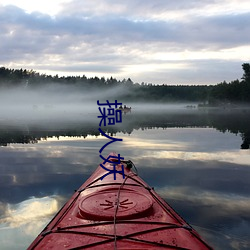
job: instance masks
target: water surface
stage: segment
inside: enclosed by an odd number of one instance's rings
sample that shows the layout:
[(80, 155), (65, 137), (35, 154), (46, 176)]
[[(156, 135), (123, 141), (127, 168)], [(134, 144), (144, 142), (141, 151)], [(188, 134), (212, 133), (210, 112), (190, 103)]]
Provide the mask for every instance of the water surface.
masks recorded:
[[(131, 112), (123, 116), (122, 125), (104, 127), (104, 131), (117, 138), (122, 138), (124, 141), (111, 144), (103, 150), (103, 155), (107, 155), (110, 151), (114, 151), (133, 161), (137, 168), (140, 176), (151, 186), (183, 217), (216, 249), (250, 249), (250, 243), (250, 161), (249, 138), (250, 118), (248, 110), (204, 110), (167, 107), (143, 110), (138, 107)], [(23, 119), (19, 118), (17, 123), (14, 118), (0, 120), (0, 187), (0, 235), (1, 249), (25, 249), (73, 193), (91, 174), (100, 162), (99, 150), (108, 140), (104, 137), (99, 135), (99, 121), (97, 117), (98, 113), (93, 112), (86, 114), (78, 114), (73, 117), (51, 119), (52, 115), (47, 119)]]

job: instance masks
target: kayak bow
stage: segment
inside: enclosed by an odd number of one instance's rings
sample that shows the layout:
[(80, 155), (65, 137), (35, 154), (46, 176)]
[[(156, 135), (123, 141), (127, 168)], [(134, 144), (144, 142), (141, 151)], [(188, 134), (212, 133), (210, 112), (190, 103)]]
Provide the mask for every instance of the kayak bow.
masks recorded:
[[(62, 208), (28, 248), (28, 250), (35, 249), (124, 249), (151, 249), (190, 249), (194, 250), (203, 249), (212, 249), (189, 224), (174, 211), (172, 207), (168, 204), (132, 170), (133, 164), (131, 161), (123, 161), (119, 164), (110, 158), (113, 163), (107, 162), (102, 165), (108, 169), (113, 170), (115, 163), (117, 171), (121, 171), (123, 164), (125, 177), (120, 173), (116, 174), (116, 181), (113, 174), (109, 174), (99, 165), (97, 169), (83, 185), (77, 190), (69, 201)], [(114, 153), (110, 153), (109, 157), (118, 156)]]

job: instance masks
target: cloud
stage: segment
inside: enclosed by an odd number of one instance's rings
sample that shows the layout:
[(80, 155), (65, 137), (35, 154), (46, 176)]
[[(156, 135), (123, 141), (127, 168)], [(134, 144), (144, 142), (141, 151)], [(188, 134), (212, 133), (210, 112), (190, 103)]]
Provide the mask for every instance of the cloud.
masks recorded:
[[(114, 16), (125, 17), (130, 16), (131, 18), (138, 19), (148, 20), (149, 19), (158, 19), (166, 16), (170, 19), (175, 18), (182, 18), (190, 15), (194, 13), (198, 15), (206, 10), (211, 9), (214, 5), (218, 8), (221, 4), (224, 8), (225, 5), (229, 5), (228, 2), (233, 2), (224, 0), (218, 1), (211, 1), (207, 0), (203, 1), (194, 0), (188, 1), (183, 0), (175, 1), (167, 1), (157, 0), (153, 1), (147, 0), (143, 1), (139, 0), (127, 0), (126, 2), (122, 1), (118, 2), (114, 0), (106, 0), (102, 1), (94, 0), (88, 0), (83, 2), (78, 0), (74, 0), (64, 4), (65, 8), (60, 12), (66, 15), (75, 15), (91, 17), (92, 16)], [(241, 3), (247, 2), (246, 0)]]
[[(19, 7), (8, 5), (0, 7), (0, 37), (1, 41), (0, 50), (1, 55), (0, 63), (5, 66), (30, 68), (44, 72), (80, 74), (88, 73), (92, 75), (117, 77), (121, 79), (130, 77), (136, 81), (150, 81), (154, 83), (163, 83), (167, 79), (170, 83), (183, 82), (214, 83), (226, 80), (233, 80), (240, 77), (240, 66), (242, 62), (250, 59), (246, 54), (243, 59), (239, 51), (242, 46), (249, 47), (250, 33), (249, 27), (250, 13), (246, 11), (247, 1), (242, 2), (244, 8), (237, 7), (233, 11), (234, 1), (176, 1), (143, 1), (133, 1), (119, 2), (111, 0), (101, 1), (75, 1), (66, 2), (63, 9), (54, 16), (36, 11), (29, 13)], [(227, 48), (235, 51), (233, 63), (239, 65), (239, 69), (231, 70), (232, 61), (228, 56)], [(199, 70), (206, 70), (205, 78), (200, 78)], [(224, 67), (210, 69), (215, 64), (223, 63)], [(216, 52), (216, 58), (209, 57)], [(162, 55), (161, 60), (157, 59), (157, 55)], [(204, 63), (211, 67), (203, 68)], [(228, 75), (229, 70), (235, 74)], [(196, 59), (192, 58), (195, 53)], [(192, 69), (197, 68), (197, 72)], [(214, 74), (215, 69), (218, 73)]]
[[(74, 44), (81, 45), (81, 43), (90, 44), (94, 47), (96, 45), (108, 43), (110, 45), (130, 44), (163, 42), (167, 45), (173, 43), (182, 47), (194, 49), (198, 45), (204, 48), (215, 45), (221, 47), (239, 46), (248, 44), (250, 34), (246, 33), (243, 40), (241, 36), (242, 32), (248, 30), (248, 24), (250, 20), (250, 13), (235, 15), (225, 15), (213, 17), (194, 17), (190, 22), (159, 20), (137, 20), (126, 17), (113, 16), (95, 17), (86, 18), (78, 16), (59, 16), (54, 19), (49, 16), (38, 13), (25, 14), (20, 11), (13, 8), (9, 9), (7, 6), (6, 12), (14, 11), (16, 18), (14, 23), (12, 16), (6, 18), (6, 14), (4, 17), (8, 26), (17, 22), (19, 26), (14, 26), (14, 32), (23, 34), (33, 38), (29, 41), (39, 46), (37, 38), (42, 39), (40, 44), (49, 45), (59, 45), (58, 48), (68, 46), (74, 47)], [(67, 44), (60, 44), (66, 40), (68, 40)], [(19, 33), (15, 27), (21, 28)], [(36, 36), (36, 31), (41, 33)]]
[[(250, 14), (245, 14), (233, 17), (223, 16), (219, 18), (198, 18), (189, 23), (158, 21), (136, 21), (121, 17), (99, 18), (62, 17), (52, 18), (48, 15), (43, 15), (39, 13), (34, 13), (28, 14), (18, 8), (8, 6), (3, 8), (2, 13), (2, 29), (5, 33), (2, 38), (6, 40), (6, 45), (9, 40), (8, 47), (19, 45), (19, 49), (29, 49), (32, 53), (34, 49), (42, 49), (45, 53), (48, 47), (51, 54), (51, 48), (54, 48), (54, 52), (62, 52), (62, 48), (66, 48), (66, 52), (72, 48), (83, 48), (89, 45), (93, 48), (97, 45), (108, 43), (108, 45), (133, 44), (150, 43), (161, 42), (167, 45), (173, 43), (186, 48), (191, 48), (195, 49), (196, 44), (204, 44), (210, 42), (211, 44), (220, 42), (226, 45), (230, 41), (236, 43), (237, 41), (237, 46), (247, 44), (248, 34), (243, 41), (235, 32), (248, 29), (247, 23), (250, 21)], [(228, 29), (226, 35), (223, 35), (223, 39), (218, 36), (218, 30), (222, 31), (222, 35), (224, 29)], [(226, 25), (230, 19), (230, 26)], [(7, 13), (13, 13), (9, 16)]]

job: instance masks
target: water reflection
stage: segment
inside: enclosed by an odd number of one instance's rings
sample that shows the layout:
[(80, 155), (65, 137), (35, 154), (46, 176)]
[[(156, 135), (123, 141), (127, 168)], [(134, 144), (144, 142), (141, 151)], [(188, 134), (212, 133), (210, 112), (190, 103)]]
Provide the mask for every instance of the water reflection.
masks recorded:
[[(31, 220), (33, 225), (36, 220), (41, 223), (42, 218), (45, 217), (52, 215), (57, 212), (59, 208), (57, 200), (52, 196), (52, 197), (35, 198), (31, 198), (29, 199), (16, 204), (7, 204), (4, 210), (5, 214), (4, 219), (3, 217), (0, 221), (3, 225), (7, 225), (12, 228), (20, 227), (21, 226), (25, 224), (31, 224)], [(32, 233), (32, 230), (30, 230), (30, 227), (26, 227), (25, 233)]]
[[(110, 126), (105, 129), (110, 133), (114, 134), (121, 132), (129, 134), (138, 129), (163, 128), (188, 128), (192, 127), (214, 128), (223, 133), (227, 131), (241, 136), (242, 140), (240, 143), (239, 148), (248, 149), (250, 144), (250, 109), (240, 110), (200, 110), (196, 109), (192, 110), (180, 109), (175, 110), (167, 109), (160, 109), (144, 110), (144, 112), (135, 108), (132, 113), (123, 116), (123, 122), (115, 126)], [(89, 135), (97, 136), (100, 134), (98, 130), (98, 121), (97, 119), (98, 113), (89, 113), (87, 114), (74, 116), (74, 120), (49, 119), (34, 121), (24, 121), (20, 120), (17, 122), (12, 120), (6, 121), (1, 121), (0, 126), (0, 145), (6, 146), (12, 143), (37, 143), (39, 140), (54, 137), (60, 138), (60, 136), (82, 137), (86, 137)]]
[[(114, 150), (134, 162), (138, 169), (140, 176), (148, 183), (190, 223), (217, 249), (250, 249), (250, 200), (249, 196), (250, 192), (249, 180), (250, 176), (250, 157), (249, 150), (239, 150), (243, 138), (242, 133), (246, 134), (250, 124), (246, 116), (243, 123), (238, 116), (220, 117), (220, 114), (209, 115), (205, 112), (192, 111), (187, 114), (183, 112), (158, 114), (141, 114), (136, 117), (133, 113), (126, 115), (121, 126), (107, 129), (124, 141), (111, 144), (104, 150), (104, 155)], [(5, 143), (9, 146), (0, 148), (0, 232), (1, 249), (25, 249), (58, 209), (89, 176), (94, 171), (100, 160), (98, 151), (107, 140), (98, 134), (98, 123), (69, 123), (49, 124), (47, 128), (33, 125), (27, 130), (13, 128), (1, 131), (1, 139), (4, 133)], [(14, 138), (20, 138), (25, 135), (37, 140), (35, 144), (21, 144)]]
[(31, 198), (16, 204), (4, 204), (4, 208), (2, 212), (1, 211), (2, 216), (0, 218), (0, 240), (2, 249), (23, 249), (25, 245), (28, 246), (32, 238), (36, 237), (38, 230), (42, 230), (46, 224), (48, 220), (52, 218), (62, 205), (59, 201), (60, 201), (60, 197), (50, 196), (52, 197), (35, 198)]

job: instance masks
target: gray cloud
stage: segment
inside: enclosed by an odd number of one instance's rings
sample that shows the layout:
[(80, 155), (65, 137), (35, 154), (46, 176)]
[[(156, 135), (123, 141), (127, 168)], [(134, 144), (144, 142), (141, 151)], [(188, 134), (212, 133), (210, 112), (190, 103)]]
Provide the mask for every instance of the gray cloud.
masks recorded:
[(101, 1), (95, 0), (88, 0), (83, 2), (79, 0), (74, 0), (65, 4), (65, 9), (61, 12), (65, 15), (73, 15), (71, 14), (82, 16), (104, 16), (112, 14), (112, 16), (117, 16), (121, 17), (128, 16), (135, 18), (136, 17), (140, 17), (144, 19), (151, 18), (155, 14), (159, 15), (160, 14), (172, 11), (180, 11), (192, 9), (199, 9), (209, 4), (217, 3), (219, 1), (212, 1), (206, 0), (202, 1), (194, 0), (188, 0), (190, 1), (182, 0), (175, 1), (167, 0), (164, 1), (160, 0), (153, 0), (155, 1), (147, 0), (142, 1), (140, 0), (127, 0), (126, 2), (122, 1), (108, 0)]
[[(74, 41), (75, 37), (69, 37), (73, 35), (83, 37), (88, 41), (94, 41), (100, 39), (108, 39), (111, 44), (117, 42), (127, 41), (152, 42), (157, 41), (168, 42), (172, 42), (192, 47), (192, 42), (209, 43), (221, 43), (222, 46), (230, 41), (234, 45), (240, 45), (248, 43), (250, 35), (249, 29), (250, 13), (235, 15), (228, 15), (212, 17), (196, 17), (188, 22), (155, 20), (139, 21), (131, 19), (127, 17), (107, 16), (103, 17), (87, 18), (76, 16), (57, 16), (56, 19), (38, 12), (29, 14), (18, 8), (13, 6), (1, 7), (1, 33), (7, 33), (13, 30), (19, 34), (25, 34), (30, 38), (36, 36), (43, 37), (51, 41), (52, 36), (61, 36), (66, 35)], [(190, 42), (189, 45), (185, 42)], [(244, 38), (242, 36), (244, 31)]]
[(186, 36), (188, 37), (190, 43), (193, 42), (196, 44), (197, 42), (202, 43), (204, 48), (206, 45), (219, 48), (228, 48), (232, 47), (245, 45), (249, 45), (250, 37), (250, 29), (248, 24), (250, 21), (250, 12), (248, 13), (241, 14), (235, 15), (225, 15), (212, 17), (198, 18), (194, 19), (190, 26), (188, 26), (185, 30), (190, 34)]

